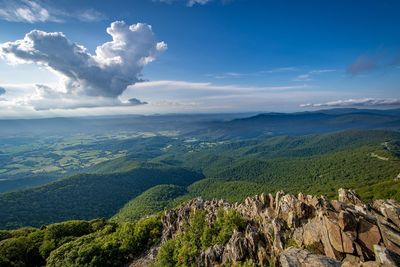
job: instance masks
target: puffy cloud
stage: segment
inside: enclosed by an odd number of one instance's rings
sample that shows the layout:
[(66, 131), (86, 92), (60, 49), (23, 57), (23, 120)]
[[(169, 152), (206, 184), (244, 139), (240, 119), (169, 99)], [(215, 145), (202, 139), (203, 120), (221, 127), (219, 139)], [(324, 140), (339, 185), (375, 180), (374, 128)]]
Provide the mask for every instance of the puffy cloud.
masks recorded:
[(0, 56), (12, 64), (33, 63), (46, 67), (60, 76), (61, 85), (57, 88), (52, 88), (38, 84), (39, 95), (43, 98), (62, 99), (67, 102), (68, 98), (74, 103), (82, 97), (94, 99), (99, 98), (111, 98), (108, 103), (115, 103), (128, 86), (140, 81), (141, 72), (144, 66), (156, 59), (157, 56), (167, 48), (166, 43), (157, 41), (150, 25), (140, 23), (129, 25), (122, 21), (115, 21), (107, 28), (107, 32), (113, 39), (97, 47), (94, 55), (90, 54), (84, 46), (71, 42), (62, 32), (46, 32), (34, 30), (25, 35), (24, 39), (0, 44)]
[(379, 106), (400, 106), (400, 99), (392, 98), (381, 99), (373, 98), (364, 98), (360, 99), (354, 99), (340, 100), (323, 103), (311, 103), (299, 105), (302, 107), (349, 107), (353, 106), (358, 107)]
[(48, 4), (38, 0), (0, 0), (0, 19), (13, 22), (23, 22), (27, 23), (48, 22), (62, 22), (66, 19), (77, 19), (81, 21), (85, 21), (89, 22), (102, 20), (106, 18), (105, 15), (93, 9), (90, 9), (78, 11), (66, 11), (58, 9)]

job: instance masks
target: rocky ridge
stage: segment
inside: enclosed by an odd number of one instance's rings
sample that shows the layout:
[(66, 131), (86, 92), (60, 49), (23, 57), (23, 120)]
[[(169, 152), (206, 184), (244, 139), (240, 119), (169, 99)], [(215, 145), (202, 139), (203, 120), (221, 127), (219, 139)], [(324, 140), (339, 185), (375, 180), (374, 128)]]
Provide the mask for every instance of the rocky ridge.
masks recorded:
[[(240, 262), (249, 261), (256, 266), (342, 266), (346, 267), (355, 266), (400, 266), (400, 204), (393, 200), (376, 200), (370, 204), (364, 203), (354, 191), (347, 189), (339, 189), (338, 199), (331, 201), (324, 196), (318, 197), (300, 194), (296, 196), (282, 192), (278, 192), (274, 195), (264, 193), (258, 196), (249, 197), (242, 203), (232, 204), (222, 200), (214, 200), (206, 201), (200, 198), (194, 199), (184, 205), (172, 210), (166, 211), (162, 218), (163, 230), (161, 243), (184, 231), (191, 214), (197, 210), (205, 210), (207, 223), (211, 225), (215, 223), (217, 211), (233, 209), (242, 215), (246, 221), (246, 227), (241, 231), (235, 230), (227, 243), (223, 245), (214, 245), (201, 252), (194, 262), (194, 266), (234, 266)], [(158, 251), (154, 247), (151, 252), (146, 256), (147, 260), (139, 259), (130, 266), (146, 266)]]

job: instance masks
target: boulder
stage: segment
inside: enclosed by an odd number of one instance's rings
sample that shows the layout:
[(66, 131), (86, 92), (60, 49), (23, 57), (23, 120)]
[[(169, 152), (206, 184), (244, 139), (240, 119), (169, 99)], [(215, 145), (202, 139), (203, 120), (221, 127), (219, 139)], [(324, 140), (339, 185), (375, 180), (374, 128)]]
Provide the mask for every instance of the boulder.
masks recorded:
[(221, 262), (223, 253), (224, 251), (224, 247), (220, 245), (215, 245), (213, 246), (208, 248), (204, 251), (201, 254), (197, 263), (198, 266), (212, 267)]
[(327, 217), (325, 215), (323, 222), (324, 222), (324, 226), (326, 229), (328, 234), (328, 238), (330, 243), (336, 251), (338, 251), (342, 252), (343, 250), (341, 232), (341, 230), (338, 224), (337, 224)]
[(320, 230), (321, 224), (318, 218), (314, 218), (316, 219), (311, 220), (306, 224), (303, 227), (303, 244), (306, 246), (310, 246), (316, 243), (319, 243), (321, 239), (321, 228)]
[(394, 201), (395, 200), (375, 200), (373, 203), (373, 208), (380, 212), (385, 218), (399, 228), (400, 228), (400, 204)]
[(400, 255), (393, 252), (384, 247), (378, 245), (374, 245), (374, 247), (373, 247), (376, 260), (378, 263), (388, 267), (395, 267), (400, 266)]
[(319, 255), (313, 254), (306, 250), (290, 247), (280, 254), (279, 262), (282, 267), (338, 267), (342, 264), (336, 260), (323, 255)]
[(357, 229), (357, 221), (354, 215), (351, 213), (347, 211), (342, 210), (339, 212), (338, 219), (338, 223), (342, 231), (346, 231), (355, 232)]
[(244, 260), (247, 253), (246, 247), (244, 243), (244, 234), (235, 230), (232, 236), (228, 242), (227, 243), (224, 250), (222, 262), (225, 263), (235, 263), (239, 261)]
[(361, 200), (358, 194), (354, 191), (350, 189), (346, 189), (340, 188), (338, 191), (338, 200), (345, 203), (355, 205), (362, 205), (364, 204)]
[(341, 248), (339, 239), (340, 237), (340, 229), (338, 233), (337, 230), (338, 232), (336, 225), (335, 227), (325, 215), (321, 219), (322, 226), (321, 227), (321, 241), (323, 245), (324, 249), (324, 252), (326, 256), (339, 260), (343, 259), (343, 255), (340, 254), (339, 250), (334, 247)]
[(397, 228), (392, 224), (388, 222), (380, 220), (378, 220), (378, 224), (382, 235), (384, 245), (389, 249), (398, 254), (400, 254), (400, 230)]
[(364, 245), (371, 251), (373, 251), (373, 246), (380, 243), (381, 237), (380, 231), (377, 225), (373, 224), (362, 218), (359, 220), (358, 231), (358, 238), (362, 243)]

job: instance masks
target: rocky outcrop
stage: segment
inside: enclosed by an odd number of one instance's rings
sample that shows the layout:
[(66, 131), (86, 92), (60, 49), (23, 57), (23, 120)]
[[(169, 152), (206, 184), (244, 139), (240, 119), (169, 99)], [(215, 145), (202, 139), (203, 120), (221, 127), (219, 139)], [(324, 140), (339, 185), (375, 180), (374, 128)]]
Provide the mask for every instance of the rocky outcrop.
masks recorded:
[(338, 267), (342, 264), (338, 261), (323, 255), (317, 255), (303, 249), (295, 248), (291, 247), (286, 250), (280, 254), (279, 262), (282, 267)]
[(258, 196), (248, 198), (242, 203), (232, 204), (222, 200), (205, 201), (199, 198), (190, 201), (181, 207), (166, 212), (162, 219), (163, 225), (162, 242), (183, 231), (189, 220), (191, 213), (200, 209), (205, 211), (207, 222), (210, 226), (214, 224), (218, 210), (227, 210), (234, 209), (246, 219), (246, 227), (241, 230), (235, 230), (229, 240), (224, 245), (215, 245), (206, 249), (197, 257), (196, 266), (234, 265), (240, 262), (249, 261), (258, 266), (274, 265), (283, 266), (400, 266), (400, 204), (393, 200), (377, 200), (369, 205), (363, 202), (354, 190), (340, 189), (338, 199), (331, 201), (325, 197), (318, 197), (300, 194), (296, 196), (279, 192), (274, 196), (265, 193)]

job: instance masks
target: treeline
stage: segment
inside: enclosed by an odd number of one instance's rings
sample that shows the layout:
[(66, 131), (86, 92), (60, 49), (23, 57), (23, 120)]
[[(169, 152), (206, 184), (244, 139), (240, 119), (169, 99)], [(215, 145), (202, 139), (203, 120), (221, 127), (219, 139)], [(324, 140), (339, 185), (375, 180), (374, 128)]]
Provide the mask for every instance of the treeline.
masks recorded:
[(161, 235), (162, 227), (159, 215), (135, 222), (115, 223), (103, 220), (83, 221), (70, 221), (49, 225), (40, 229), (34, 228), (23, 228), (16, 230), (4, 231), (0, 231), (0, 266), (5, 267), (29, 267), (50, 266), (54, 267), (77, 266), (122, 266), (157, 242), (158, 242)]

